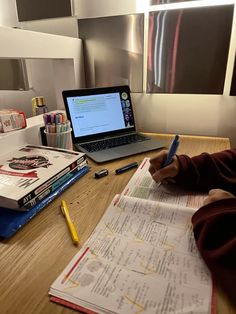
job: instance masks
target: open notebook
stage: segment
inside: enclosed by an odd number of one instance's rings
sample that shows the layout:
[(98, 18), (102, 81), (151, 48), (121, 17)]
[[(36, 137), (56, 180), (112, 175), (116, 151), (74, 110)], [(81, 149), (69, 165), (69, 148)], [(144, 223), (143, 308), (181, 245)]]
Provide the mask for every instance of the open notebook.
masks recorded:
[(89, 314), (135, 314), (178, 314), (197, 313), (206, 314), (215, 313), (215, 290), (213, 289), (211, 275), (199, 254), (194, 238), (191, 221), (192, 216), (202, 202), (205, 195), (192, 191), (186, 191), (175, 185), (165, 184), (158, 187), (149, 174), (149, 159), (145, 158), (121, 194), (116, 195), (93, 232), (74, 257), (50, 287), (51, 300)]
[(151, 138), (136, 132), (135, 119), (133, 111), (129, 86), (120, 86), (96, 88), (91, 88), (75, 90), (68, 90), (62, 92), (68, 118), (71, 122), (72, 126), (72, 136), (74, 145), (78, 150), (86, 153), (88, 157), (99, 163), (116, 159), (152, 150), (159, 149), (165, 145)]

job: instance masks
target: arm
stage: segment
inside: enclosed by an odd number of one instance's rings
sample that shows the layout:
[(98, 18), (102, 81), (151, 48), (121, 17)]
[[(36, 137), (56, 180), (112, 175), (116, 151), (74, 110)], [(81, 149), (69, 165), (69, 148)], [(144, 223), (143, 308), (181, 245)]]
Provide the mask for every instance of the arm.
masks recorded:
[(196, 189), (207, 190), (218, 188), (226, 190), (236, 195), (236, 149), (232, 149), (230, 150), (226, 150), (218, 153), (210, 154), (205, 153), (191, 158), (186, 155), (177, 156), (179, 166), (179, 170), (177, 176), (175, 177), (176, 183), (187, 186), (192, 187)]
[(236, 149), (232, 149), (212, 154), (204, 153), (191, 158), (186, 155), (178, 155), (173, 158), (173, 162), (169, 165), (165, 167), (162, 167), (163, 162), (166, 158), (167, 154), (166, 150), (160, 151), (154, 158), (150, 159), (150, 165), (149, 170), (153, 178), (156, 182), (168, 180), (171, 178), (178, 184), (200, 190), (208, 190), (217, 188), (226, 190), (236, 195)]
[(236, 216), (236, 198), (229, 198), (216, 201), (208, 204), (202, 207), (193, 215), (192, 219), (194, 235), (197, 246), (204, 260), (211, 272), (214, 280), (218, 283), (223, 290), (233, 303), (236, 304), (236, 291), (235, 287), (236, 277), (236, 230), (235, 226)]

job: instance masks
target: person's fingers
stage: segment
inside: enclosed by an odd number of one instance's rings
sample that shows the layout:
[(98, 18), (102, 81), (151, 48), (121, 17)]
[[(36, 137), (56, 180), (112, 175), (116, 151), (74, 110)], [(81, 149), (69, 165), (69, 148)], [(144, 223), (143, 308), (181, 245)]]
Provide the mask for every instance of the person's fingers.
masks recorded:
[(220, 191), (222, 190), (219, 189), (211, 189), (208, 194), (209, 196), (213, 196)]
[(163, 150), (159, 152), (158, 152), (156, 156), (150, 159), (149, 172), (153, 178), (156, 172), (157, 173), (162, 166), (163, 162), (166, 158), (167, 154), (167, 150)]
[(152, 175), (157, 171), (151, 164), (149, 167), (149, 173)]
[(227, 191), (220, 189), (211, 189), (208, 194), (208, 195), (204, 201), (203, 200), (203, 205), (207, 205), (207, 204), (223, 199), (232, 198), (236, 197), (233, 194)]
[(150, 159), (150, 162), (149, 171), (153, 179), (157, 182), (159, 182), (165, 179), (170, 178), (171, 178), (177, 175), (178, 171), (178, 161), (175, 155), (173, 158), (173, 161), (167, 166), (163, 167), (163, 164), (166, 159), (167, 155), (167, 150), (161, 150), (155, 157)]
[(206, 197), (203, 201), (203, 205), (206, 205), (212, 202), (210, 198), (211, 197)]
[(167, 150), (163, 150), (159, 152), (158, 152), (156, 156), (150, 159), (150, 166), (153, 167), (153, 168), (158, 170), (162, 165), (166, 158), (167, 154)]
[(161, 182), (163, 185), (174, 184), (176, 183), (176, 180), (172, 178), (166, 178), (161, 181)]
[(152, 175), (153, 179), (157, 182), (159, 181), (163, 181), (164, 179), (171, 178), (176, 176), (178, 172), (178, 169), (176, 160), (174, 160), (171, 164), (165, 167), (160, 169)]

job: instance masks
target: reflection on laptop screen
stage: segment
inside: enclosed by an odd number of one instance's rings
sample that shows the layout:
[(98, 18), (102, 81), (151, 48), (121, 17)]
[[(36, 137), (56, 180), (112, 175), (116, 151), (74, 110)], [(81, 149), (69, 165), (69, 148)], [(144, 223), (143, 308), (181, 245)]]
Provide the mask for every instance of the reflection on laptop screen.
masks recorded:
[(70, 113), (71, 121), (75, 137), (78, 137), (96, 134), (106, 132), (126, 129), (134, 127), (134, 123), (133, 114), (129, 97), (126, 92), (118, 93), (120, 92), (114, 92), (112, 93), (98, 94), (81, 96), (67, 97), (68, 106)]

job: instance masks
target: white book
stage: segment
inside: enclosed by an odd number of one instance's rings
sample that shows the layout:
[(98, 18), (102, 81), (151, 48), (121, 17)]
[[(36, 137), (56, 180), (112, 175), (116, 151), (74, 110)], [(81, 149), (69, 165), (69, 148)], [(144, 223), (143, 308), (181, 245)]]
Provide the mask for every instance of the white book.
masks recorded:
[(0, 207), (5, 207), (11, 209), (19, 210), (21, 208), (39, 193), (54, 181), (57, 180), (85, 160), (85, 155), (86, 154), (69, 150), (60, 149), (44, 146), (25, 145), (24, 147), (19, 147), (12, 151), (0, 156)]
[(19, 210), (25, 211), (29, 210), (39, 202), (40, 202), (51, 193), (55, 191), (61, 185), (68, 180), (77, 173), (81, 171), (84, 167), (88, 167), (88, 163), (86, 159), (84, 161), (74, 167), (73, 168), (69, 166), (62, 172), (61, 172), (35, 190), (34, 190), (31, 200), (26, 203), (25, 203), (23, 208), (19, 208)]

